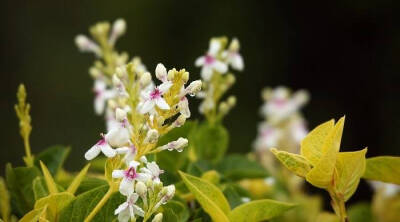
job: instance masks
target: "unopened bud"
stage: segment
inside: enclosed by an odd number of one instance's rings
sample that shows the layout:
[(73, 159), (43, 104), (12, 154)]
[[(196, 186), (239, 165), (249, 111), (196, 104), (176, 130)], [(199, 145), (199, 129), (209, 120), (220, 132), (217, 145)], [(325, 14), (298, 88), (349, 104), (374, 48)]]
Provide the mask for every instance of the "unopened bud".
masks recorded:
[(140, 157), (140, 162), (145, 163), (147, 163), (148, 162), (146, 157), (145, 156), (141, 156), (143, 157)]
[(166, 190), (166, 195), (168, 199), (170, 199), (174, 196), (175, 192), (175, 187), (174, 185), (170, 185), (166, 187), (165, 187), (167, 191)]
[(153, 185), (153, 181), (151, 180), (147, 180), (145, 184), (147, 188), (148, 187), (152, 187)]
[(164, 82), (165, 80), (166, 82), (167, 75), (167, 71), (164, 65), (160, 63), (156, 66), (155, 74), (157, 78), (158, 79)]
[(202, 82), (201, 80), (197, 80), (192, 82), (191, 82), (189, 86), (186, 88), (186, 92), (191, 95), (193, 95), (200, 91), (202, 86)]
[(118, 121), (122, 121), (126, 118), (127, 114), (125, 110), (118, 108), (116, 110), (116, 118)]
[(140, 78), (140, 82), (141, 86), (145, 87), (146, 86), (151, 82), (151, 74), (148, 72), (146, 72), (142, 74)]
[(116, 75), (118, 78), (122, 78), (123, 77), (125, 72), (124, 73), (124, 69), (121, 65), (121, 67), (117, 67), (116, 70)]
[(236, 79), (234, 75), (230, 74), (229, 73), (226, 77), (226, 83), (231, 86), (232, 85), (235, 83)]
[(142, 196), (146, 195), (147, 189), (146, 185), (143, 182), (139, 181), (136, 184), (136, 191), (139, 195), (139, 196), (143, 197)]
[(188, 72), (184, 72), (182, 75), (182, 79), (184, 82), (185, 84), (189, 79), (189, 73)]
[(121, 81), (118, 77), (117, 74), (114, 74), (112, 78), (113, 85), (117, 87), (121, 85)]
[(85, 52), (92, 52), (99, 56), (101, 55), (101, 51), (98, 45), (84, 35), (79, 35), (75, 37), (75, 42), (80, 51)]
[(163, 218), (163, 214), (162, 213), (158, 213), (157, 216), (156, 214), (152, 221), (153, 222), (162, 222)]
[(102, 75), (101, 71), (97, 68), (96, 67), (92, 67), (89, 69), (89, 73), (92, 77), (92, 78), (96, 79)]
[(227, 104), (231, 107), (235, 106), (236, 104), (236, 97), (234, 96), (230, 96), (227, 100)]
[(225, 102), (221, 102), (219, 106), (219, 110), (220, 112), (225, 114), (226, 113), (229, 111), (229, 107), (227, 103)]
[(183, 148), (188, 145), (188, 140), (185, 138), (180, 137), (179, 139), (178, 137), (178, 140), (170, 142), (166, 145), (166, 147), (169, 151), (176, 150), (179, 152), (183, 151)]
[(169, 69), (167, 79), (171, 81), (174, 79), (175, 74), (176, 70), (174, 69), (170, 70)]
[[(185, 123), (187, 118), (186, 117), (185, 118), (186, 114), (183, 114), (181, 115), (175, 120), (173, 124), (175, 128), (176, 127), (181, 127)], [(190, 113), (190, 110), (189, 111)]]
[(115, 34), (115, 35), (119, 36), (125, 33), (126, 29), (126, 23), (124, 19), (118, 19), (114, 22), (113, 27), (113, 31)]
[(114, 110), (117, 106), (117, 102), (116, 104), (115, 100), (109, 99), (111, 100), (108, 100), (107, 104), (109, 108), (113, 109)]
[(145, 141), (148, 143), (153, 143), (157, 142), (158, 138), (159, 135), (157, 130), (153, 129), (150, 129), (147, 133)]
[(237, 38), (233, 38), (230, 44), (229, 49), (232, 51), (239, 51), (240, 47), (240, 44)]

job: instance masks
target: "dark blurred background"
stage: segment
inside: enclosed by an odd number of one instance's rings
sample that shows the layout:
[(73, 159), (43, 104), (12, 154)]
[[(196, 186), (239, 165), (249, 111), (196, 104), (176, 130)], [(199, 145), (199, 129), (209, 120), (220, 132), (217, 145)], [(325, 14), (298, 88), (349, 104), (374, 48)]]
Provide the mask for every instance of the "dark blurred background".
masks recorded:
[[(0, 170), (3, 175), (5, 163), (10, 162), (14, 165), (22, 164), (23, 145), (19, 135), (18, 124), (13, 108), (17, 86), (22, 82), (26, 84), (29, 101), (32, 105), (33, 130), (30, 142), (35, 153), (53, 144), (66, 144), (73, 148), (67, 163), (67, 169), (78, 169), (84, 164), (83, 152), (97, 141), (99, 133), (104, 129), (103, 118), (94, 114), (93, 105), (92, 81), (87, 72), (94, 59), (92, 55), (79, 53), (74, 43), (74, 36), (80, 33), (87, 34), (88, 27), (98, 21), (105, 20), (113, 21), (120, 17), (125, 18), (128, 25), (127, 34), (117, 43), (117, 48), (128, 52), (132, 55), (139, 55), (152, 72), (159, 61), (169, 67), (186, 68), (194, 79), (199, 77), (199, 69), (194, 67), (194, 60), (206, 51), (210, 37), (223, 35), (240, 38), (246, 68), (244, 72), (237, 74), (237, 83), (230, 93), (238, 96), (238, 105), (225, 120), (231, 135), (230, 152), (248, 152), (256, 135), (257, 124), (260, 119), (258, 111), (261, 104), (260, 91), (265, 86), (285, 85), (295, 89), (306, 88), (311, 94), (311, 101), (303, 110), (311, 128), (324, 121), (346, 115), (346, 125), (342, 145), (344, 151), (369, 147), (368, 156), (385, 155), (400, 155), (400, 67), (400, 43), (399, 8), (389, 0), (285, 1), (281, 0), (267, 1), (175, 1), (171, 0), (121, 1), (40, 1), (30, 1), (16, 0), (1, 2), (2, 30), (1, 38), (0, 133)], [(363, 182), (361, 190), (352, 200), (369, 199), (367, 185)], [(193, 103), (192, 110), (197, 110), (197, 103)]]

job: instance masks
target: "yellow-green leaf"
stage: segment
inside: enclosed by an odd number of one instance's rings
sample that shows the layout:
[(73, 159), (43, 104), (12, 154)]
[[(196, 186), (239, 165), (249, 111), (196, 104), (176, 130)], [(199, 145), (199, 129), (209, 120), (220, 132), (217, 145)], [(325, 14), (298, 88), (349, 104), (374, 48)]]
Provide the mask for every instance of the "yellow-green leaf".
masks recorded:
[(10, 216), (10, 196), (5, 183), (4, 179), (1, 176), (0, 178), (0, 203), (1, 217), (4, 221), (8, 221)]
[(41, 221), (46, 218), (47, 205), (43, 207), (42, 208), (34, 209), (23, 216), (24, 217), (20, 219), (19, 222), (36, 222)]
[(74, 179), (69, 186), (67, 190), (68, 193), (74, 194), (78, 188), (85, 176), (90, 166), (90, 163), (84, 167)]
[(40, 161), (41, 168), (45, 179), (48, 190), (50, 194), (53, 194), (58, 192), (57, 186), (55, 182), (48, 169), (42, 161)]
[(301, 155), (305, 157), (311, 164), (316, 165), (319, 161), (322, 155), (322, 147), (326, 139), (329, 134), (334, 128), (334, 121), (333, 119), (331, 120), (326, 122), (318, 126), (311, 131), (301, 142)]
[(36, 202), (34, 208), (37, 209), (44, 208), (42, 207), (47, 206), (47, 211), (46, 209), (47, 214), (47, 218), (51, 221), (56, 221), (60, 220), (59, 215), (62, 209), (68, 205), (75, 197), (71, 194), (67, 192), (63, 192), (59, 193), (51, 194), (49, 196), (42, 198), (37, 201)]
[(118, 169), (120, 167), (121, 161), (119, 155), (116, 155), (116, 156), (112, 158), (108, 158), (106, 161), (105, 166), (105, 177), (109, 184), (112, 183), (113, 179), (112, 176), (112, 172), (114, 169)]
[(336, 169), (335, 180), (334, 182), (336, 191), (345, 196), (344, 197), (344, 201), (346, 201), (353, 195), (357, 188), (361, 177), (364, 174), (366, 163), (365, 155), (367, 151), (366, 147), (365, 149), (359, 151), (351, 152), (343, 152), (338, 154), (336, 164)]
[(330, 184), (332, 180), (336, 161), (336, 157), (340, 147), (340, 143), (342, 135), (344, 123), (344, 117), (342, 117), (335, 126), (334, 129), (330, 132), (325, 141), (322, 148), (322, 155), (317, 165), (314, 166), (306, 176), (306, 180), (313, 185), (320, 188), (327, 188)]
[(305, 177), (308, 172), (310, 171), (312, 167), (310, 163), (303, 156), (296, 154), (290, 153), (283, 151), (279, 151), (275, 148), (271, 148), (271, 151), (284, 166), (292, 172), (301, 177)]
[(268, 220), (272, 218), (280, 215), (286, 211), (294, 207), (295, 205), (277, 201), (264, 199), (265, 200), (259, 200), (250, 202), (239, 206), (232, 210), (230, 214), (229, 213), (229, 218), (231, 222), (245, 222), (249, 221), (254, 222)]
[(227, 215), (230, 211), (230, 207), (228, 202), (221, 191), (214, 185), (204, 180), (194, 176), (179, 171), (180, 176), (182, 177), (183, 181), (187, 187), (196, 198), (204, 210), (206, 212), (207, 212), (214, 221), (223, 222), (229, 222)]
[(400, 157), (386, 156), (380, 156), (378, 157), (368, 158), (366, 162), (366, 169), (363, 178), (372, 180), (376, 180), (384, 182), (397, 184), (400, 185)]

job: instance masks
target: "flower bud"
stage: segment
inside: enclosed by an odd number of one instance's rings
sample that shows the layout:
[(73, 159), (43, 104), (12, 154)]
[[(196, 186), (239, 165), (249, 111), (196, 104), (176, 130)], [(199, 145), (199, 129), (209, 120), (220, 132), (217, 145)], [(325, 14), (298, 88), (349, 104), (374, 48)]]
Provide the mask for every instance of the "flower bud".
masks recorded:
[(143, 182), (139, 181), (136, 184), (136, 191), (139, 195), (139, 196), (143, 197), (142, 196), (146, 195), (147, 189), (146, 185)]
[(188, 140), (185, 138), (180, 137), (179, 139), (178, 137), (178, 140), (170, 142), (166, 145), (168, 150), (171, 151), (175, 149), (176, 150), (179, 152), (183, 151), (183, 148), (188, 145)]
[(116, 110), (116, 118), (118, 121), (122, 121), (126, 118), (127, 114), (125, 110), (118, 108)]
[(174, 196), (175, 192), (175, 187), (174, 185), (170, 185), (165, 187), (166, 189), (166, 196), (169, 200), (170, 199)]
[(151, 82), (151, 74), (148, 72), (146, 72), (142, 74), (140, 78), (140, 82), (141, 86), (145, 87), (146, 86)]
[(114, 22), (113, 27), (113, 33), (117, 36), (123, 35), (125, 33), (126, 29), (126, 23), (124, 19), (118, 19)]
[(153, 143), (157, 142), (159, 136), (158, 131), (154, 129), (150, 129), (147, 133), (145, 141), (148, 143)]
[(229, 107), (227, 103), (225, 102), (221, 102), (219, 106), (219, 111), (224, 114), (228, 112), (229, 111)]
[(236, 97), (235, 96), (231, 96), (227, 99), (227, 103), (229, 107), (232, 107), (236, 105)]
[(230, 44), (229, 48), (231, 51), (235, 51), (235, 52), (239, 51), (240, 45), (240, 44), (237, 38), (233, 38)]
[(89, 74), (90, 74), (92, 78), (96, 79), (102, 75), (101, 71), (97, 68), (93, 67), (92, 66), (89, 70)]
[(189, 73), (188, 72), (184, 72), (182, 75), (182, 79), (184, 82), (185, 84), (189, 79)]
[(160, 63), (156, 66), (155, 74), (158, 80), (163, 81), (163, 82), (166, 81), (167, 77), (167, 71), (164, 65)]
[(226, 77), (226, 83), (230, 86), (234, 84), (236, 80), (235, 76), (231, 74), (228, 74)]
[(111, 99), (107, 101), (107, 103), (108, 107), (112, 109), (113, 110), (117, 107), (117, 103), (115, 102), (116, 101)]
[(201, 90), (202, 85), (202, 81), (201, 80), (197, 80), (192, 82), (191, 82), (189, 86), (185, 89), (188, 94), (193, 95), (194, 95)]
[(117, 87), (121, 85), (121, 81), (118, 77), (117, 74), (114, 74), (112, 78), (113, 85)]
[(152, 221), (153, 222), (162, 222), (163, 218), (163, 214), (161, 213), (157, 213), (159, 214), (155, 215)]
[(84, 35), (77, 35), (75, 39), (75, 42), (78, 48), (82, 51), (87, 51), (88, 49), (88, 45), (90, 44), (91, 40), (90, 40)]
[(152, 180), (148, 180), (148, 182), (147, 180), (145, 184), (146, 186), (147, 187), (152, 187), (153, 185), (153, 181)]
[(143, 157), (140, 157), (140, 162), (145, 163), (147, 163), (148, 162), (146, 157), (145, 156), (141, 156)]
[(169, 69), (167, 79), (172, 81), (174, 78), (176, 70), (174, 69), (170, 70)]
[(123, 77), (125, 72), (124, 73), (124, 69), (121, 65), (121, 67), (117, 67), (116, 70), (116, 74), (115, 74), (118, 78), (122, 78)]
[(174, 121), (173, 126), (176, 127), (180, 127), (185, 123), (187, 118), (186, 118), (184, 114), (182, 114)]

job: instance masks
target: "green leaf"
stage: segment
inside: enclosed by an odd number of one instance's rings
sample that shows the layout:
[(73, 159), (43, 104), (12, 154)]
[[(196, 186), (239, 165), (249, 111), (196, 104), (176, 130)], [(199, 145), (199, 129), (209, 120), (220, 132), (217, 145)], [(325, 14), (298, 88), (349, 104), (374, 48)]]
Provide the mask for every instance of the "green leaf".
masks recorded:
[(9, 220), (11, 210), (10, 203), (10, 195), (7, 189), (4, 179), (1, 176), (0, 178), (0, 208), (1, 218), (2, 218), (7, 221)]
[(48, 168), (51, 174), (51, 175), (55, 176), (58, 171), (62, 166), (63, 165), (65, 160), (69, 154), (71, 148), (59, 145), (55, 145), (48, 148), (41, 152), (37, 155), (35, 155), (35, 165), (40, 168), (40, 161), (42, 161)]
[(348, 214), (349, 221), (354, 222), (373, 222), (373, 216), (371, 211), (371, 207), (369, 203), (358, 203), (354, 205), (352, 205), (350, 206), (347, 212)]
[(376, 180), (384, 182), (397, 184), (400, 185), (400, 157), (386, 156), (380, 156), (378, 157), (368, 158), (366, 162), (366, 169), (363, 178), (371, 180)]
[(190, 215), (189, 216), (189, 211), (186, 205), (178, 201), (173, 200), (169, 200), (165, 205), (163, 205), (161, 210), (159, 211), (163, 213), (163, 222), (184, 222), (188, 220)]
[[(84, 221), (84, 220), (94, 208), (100, 200), (101, 200), (108, 190), (108, 184), (91, 190), (86, 192), (79, 195), (67, 206), (61, 211), (60, 218), (59, 222), (67, 222)], [(114, 214), (115, 209), (127, 199), (118, 192), (115, 192), (93, 219), (92, 222), (108, 222), (113, 221), (116, 217)]]
[(283, 165), (289, 170), (295, 174), (301, 177), (306, 177), (307, 174), (312, 168), (311, 164), (302, 156), (297, 154), (289, 153), (285, 151), (279, 151), (275, 148), (271, 148), (270, 150)]
[(40, 221), (41, 218), (46, 218), (47, 205), (43, 207), (38, 209), (35, 209), (31, 211), (25, 215), (18, 221), (21, 222), (36, 222)]
[(211, 217), (214, 221), (223, 222), (229, 222), (227, 215), (230, 211), (230, 207), (228, 202), (221, 191), (214, 185), (208, 182), (197, 177), (192, 176), (179, 171), (180, 176), (182, 177), (183, 181), (187, 187), (195, 197), (202, 207)]
[[(189, 143), (187, 147), (181, 152), (176, 152), (174, 151), (168, 152), (167, 151), (156, 153), (157, 162), (162, 170), (163, 169), (168, 172), (175, 173), (182, 168), (185, 164), (189, 150), (192, 145), (192, 142), (189, 138)], [(158, 142), (157, 146), (161, 146), (166, 144), (172, 141), (174, 141), (181, 137), (188, 138), (190, 133), (196, 128), (198, 122), (191, 121), (187, 121), (183, 126), (174, 129), (169, 132), (161, 137)]]
[(40, 161), (40, 164), (44, 177), (48, 190), (50, 194), (53, 194), (58, 192), (57, 186), (47, 167), (45, 166), (43, 162)]
[(227, 149), (229, 140), (229, 136), (228, 132), (222, 125), (217, 123), (213, 124), (206, 122), (204, 122), (198, 126), (196, 130), (192, 132), (191, 138), (196, 155), (198, 159), (210, 160), (215, 163), (222, 159)]
[(85, 177), (78, 188), (77, 192), (76, 190), (76, 195), (78, 195), (80, 194), (91, 190), (102, 186), (108, 185), (107, 181), (104, 180), (99, 178), (94, 178), (88, 177), (90, 178)]
[(337, 155), (337, 159), (335, 169), (336, 167), (335, 181), (335, 185), (336, 191), (344, 195), (344, 201), (346, 201), (353, 195), (357, 188), (361, 177), (365, 171), (365, 167), (366, 163), (365, 156), (367, 149), (362, 150), (353, 152), (342, 152)]
[(249, 221), (254, 222), (266, 220), (273, 218), (282, 214), (286, 211), (294, 207), (295, 205), (277, 201), (264, 199), (265, 200), (259, 200), (250, 202), (239, 206), (231, 211), (229, 215), (230, 222), (244, 222)]
[(86, 175), (87, 172), (90, 166), (90, 163), (89, 163), (82, 169), (72, 182), (67, 189), (67, 192), (74, 194), (77, 190), (82, 181)]
[(49, 194), (48, 190), (45, 184), (44, 178), (42, 177), (36, 177), (33, 182), (33, 188), (34, 196), (35, 200), (37, 200), (46, 196)]
[(316, 165), (308, 172), (306, 176), (306, 180), (310, 183), (315, 186), (323, 189), (327, 188), (330, 184), (332, 180), (335, 166), (337, 153), (339, 152), (341, 140), (344, 124), (344, 117), (342, 117), (337, 123), (334, 128), (329, 134), (325, 140), (322, 147), (322, 155), (320, 159)]
[(264, 178), (268, 176), (268, 172), (258, 163), (250, 160), (244, 156), (237, 154), (227, 155), (224, 159), (220, 160), (222, 161), (217, 165), (216, 169), (227, 178), (233, 180), (240, 180), (246, 178)]
[(322, 147), (324, 143), (324, 142), (329, 134), (334, 128), (334, 120), (331, 120), (321, 124), (312, 130), (301, 142), (301, 155), (305, 157), (311, 164), (316, 165), (319, 161), (322, 155)]
[(247, 198), (251, 195), (248, 192), (239, 186), (235, 184), (231, 183), (233, 184), (227, 184), (223, 192), (229, 203), (232, 209), (244, 203), (242, 198)]
[(51, 221), (59, 221), (60, 219), (60, 213), (64, 207), (65, 208), (75, 197), (73, 195), (67, 192), (62, 192), (60, 193), (54, 193), (40, 199), (35, 203), (35, 209), (40, 209), (47, 206), (46, 214), (46, 218), (50, 220)]
[(12, 168), (11, 164), (7, 164), (6, 169), (6, 180), (8, 189), (9, 189), (13, 207), (16, 211), (17, 216), (22, 216), (33, 208), (34, 202), (35, 200), (32, 185), (33, 187), (33, 181), (36, 177), (41, 176), (40, 170), (35, 167), (22, 167)]

